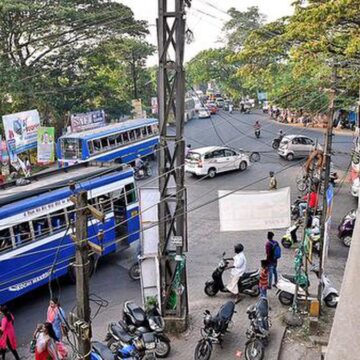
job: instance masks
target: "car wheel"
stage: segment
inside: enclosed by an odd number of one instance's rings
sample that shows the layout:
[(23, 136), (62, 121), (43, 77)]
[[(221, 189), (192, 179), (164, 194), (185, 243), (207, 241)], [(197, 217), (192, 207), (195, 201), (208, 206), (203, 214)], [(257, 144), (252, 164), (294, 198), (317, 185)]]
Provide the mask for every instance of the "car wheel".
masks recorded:
[(342, 238), (343, 242), (343, 243), (346, 247), (350, 247), (351, 246), (352, 236), (348, 235)]
[(209, 169), (208, 173), (208, 177), (210, 178), (214, 178), (216, 175), (216, 169), (214, 168), (210, 168), (212, 169)]
[(247, 169), (247, 165), (246, 161), (241, 161), (239, 165), (239, 170), (242, 171), (246, 170)]
[(294, 160), (294, 154), (290, 153), (286, 156), (286, 160), (290, 161)]

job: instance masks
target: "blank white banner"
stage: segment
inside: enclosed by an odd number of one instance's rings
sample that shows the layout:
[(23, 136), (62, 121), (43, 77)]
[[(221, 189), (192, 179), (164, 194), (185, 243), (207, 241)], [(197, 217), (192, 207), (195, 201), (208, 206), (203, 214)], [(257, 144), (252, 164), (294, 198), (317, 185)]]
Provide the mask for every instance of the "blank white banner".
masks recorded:
[(262, 230), (266, 230), (289, 227), (291, 223), (290, 198), (290, 187), (286, 187), (275, 191), (240, 191), (232, 193), (228, 190), (219, 190), (219, 203), (220, 231), (239, 231)]

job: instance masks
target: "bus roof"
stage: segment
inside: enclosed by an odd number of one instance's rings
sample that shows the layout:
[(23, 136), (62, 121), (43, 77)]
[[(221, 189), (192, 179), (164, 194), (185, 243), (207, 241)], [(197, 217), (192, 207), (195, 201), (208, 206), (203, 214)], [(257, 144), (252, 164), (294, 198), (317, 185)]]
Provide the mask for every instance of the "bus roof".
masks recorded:
[(88, 179), (117, 171), (118, 172), (123, 170), (124, 175), (128, 177), (133, 175), (133, 173), (130, 167), (126, 165), (116, 165), (109, 163), (84, 162), (80, 164), (61, 169), (54, 169), (34, 175), (26, 179), (30, 180), (30, 183), (26, 185), (16, 185), (15, 181), (9, 184), (5, 184), (0, 187), (0, 208), (6, 205), (17, 201), (64, 187), (68, 186), (71, 180), (75, 182), (90, 180)]
[(148, 118), (146, 119), (137, 119), (127, 120), (123, 122), (113, 124), (109, 124), (102, 127), (88, 130), (81, 132), (75, 133), (71, 133), (61, 136), (59, 139), (69, 138), (74, 139), (80, 139), (89, 140), (98, 138), (103, 136), (110, 135), (119, 131), (124, 131), (133, 129), (142, 126), (157, 124), (158, 120), (154, 118)]

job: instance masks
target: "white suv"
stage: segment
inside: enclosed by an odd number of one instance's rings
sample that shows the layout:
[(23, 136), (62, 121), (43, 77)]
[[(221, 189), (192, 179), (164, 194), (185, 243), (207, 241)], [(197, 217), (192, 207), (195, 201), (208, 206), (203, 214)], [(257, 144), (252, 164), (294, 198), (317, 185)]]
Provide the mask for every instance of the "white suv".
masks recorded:
[(192, 150), (189, 152), (185, 160), (185, 171), (193, 174), (199, 176), (207, 175), (211, 178), (213, 178), (219, 173), (238, 169), (241, 171), (245, 171), (250, 163), (249, 157), (242, 152), (226, 147), (212, 146), (210, 147), (205, 147)]

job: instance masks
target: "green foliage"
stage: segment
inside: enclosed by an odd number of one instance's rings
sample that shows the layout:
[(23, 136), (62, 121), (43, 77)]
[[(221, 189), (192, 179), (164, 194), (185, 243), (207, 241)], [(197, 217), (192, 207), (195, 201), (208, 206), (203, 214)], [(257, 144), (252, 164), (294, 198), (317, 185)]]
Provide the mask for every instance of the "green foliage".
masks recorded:
[(89, 110), (102, 107), (113, 119), (129, 112), (131, 100), (136, 92), (139, 97), (148, 96), (147, 92), (134, 91), (143, 87), (143, 83), (151, 78), (145, 68), (145, 59), (155, 51), (152, 46), (143, 40), (148, 31), (146, 22), (135, 20), (131, 9), (117, 1), (87, 0), (60, 0), (56, 1), (40, 0), (0, 0), (0, 69), (2, 76), (0, 86), (0, 109), (2, 114), (34, 108), (38, 108), (45, 123), (56, 124), (58, 129), (64, 126), (70, 112)]

